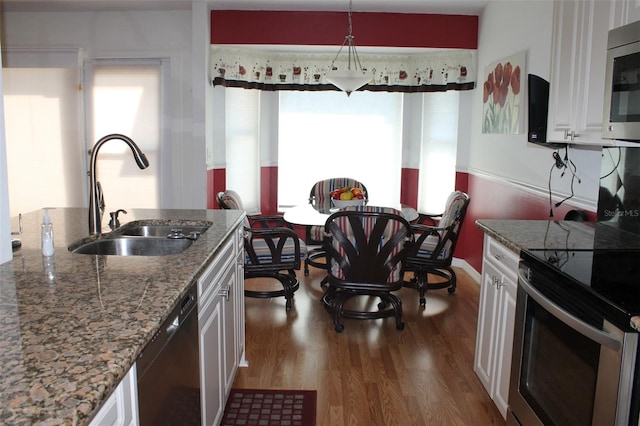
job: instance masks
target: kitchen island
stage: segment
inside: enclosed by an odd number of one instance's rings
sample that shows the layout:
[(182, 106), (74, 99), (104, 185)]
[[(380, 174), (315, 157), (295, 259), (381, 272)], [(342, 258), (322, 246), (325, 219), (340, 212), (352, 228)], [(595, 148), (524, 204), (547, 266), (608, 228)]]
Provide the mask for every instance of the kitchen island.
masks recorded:
[[(133, 209), (120, 217), (122, 223), (145, 219), (210, 221), (214, 224), (181, 254), (162, 256), (113, 256), (74, 254), (66, 250), (73, 242), (88, 236), (88, 209), (61, 208), (49, 210), (54, 230), (55, 251), (52, 264), (45, 264), (41, 249), (40, 234), (42, 212), (38, 211), (24, 215), (20, 249), (13, 251), (13, 261), (0, 265), (0, 394), (0, 424), (88, 424), (134, 363), (137, 357), (190, 286), (196, 282), (223, 243), (243, 221), (244, 212), (231, 210), (171, 210)], [(13, 231), (18, 229), (17, 219), (12, 225)]]

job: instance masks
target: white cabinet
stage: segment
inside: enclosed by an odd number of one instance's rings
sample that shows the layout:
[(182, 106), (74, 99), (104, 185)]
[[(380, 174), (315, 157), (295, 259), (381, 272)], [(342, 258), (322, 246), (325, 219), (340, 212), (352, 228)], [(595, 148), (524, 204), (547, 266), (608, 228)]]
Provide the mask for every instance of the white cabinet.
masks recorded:
[(511, 364), (511, 354), (513, 342), (516, 297), (517, 293), (517, 271), (519, 258), (515, 253), (491, 238), (485, 235), (481, 285), (474, 366), (474, 370), (501, 413), (505, 419), (508, 405), (509, 379)]
[(129, 371), (90, 423), (90, 426), (134, 426), (138, 425), (137, 388), (136, 366), (134, 365)]
[(219, 423), (239, 364), (244, 355), (244, 278), (239, 273), (238, 260), (241, 255), (237, 252), (243, 249), (242, 242), (237, 239), (242, 235), (235, 229), (233, 234), (224, 242), (221, 249), (198, 281), (199, 301), (199, 324), (201, 392), (203, 425), (215, 425)]
[(236, 245), (235, 257), (237, 282), (235, 292), (235, 327), (234, 332), (235, 334), (237, 350), (240, 357), (239, 366), (249, 366), (246, 360), (245, 343), (245, 309), (244, 286), (244, 228), (241, 226), (235, 231)]
[(607, 39), (609, 30), (633, 21), (637, 14), (638, 7), (633, 7), (634, 0), (556, 0), (554, 4), (554, 14), (548, 124), (547, 140), (557, 142), (604, 146), (611, 145), (613, 141), (601, 139), (603, 112)]

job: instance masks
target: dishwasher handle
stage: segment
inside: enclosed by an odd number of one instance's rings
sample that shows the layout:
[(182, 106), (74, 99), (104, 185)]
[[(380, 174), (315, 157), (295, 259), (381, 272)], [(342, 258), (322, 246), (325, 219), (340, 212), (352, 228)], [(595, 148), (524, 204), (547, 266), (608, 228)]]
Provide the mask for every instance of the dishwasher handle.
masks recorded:
[(180, 325), (180, 317), (181, 316), (177, 315), (166, 328), (167, 340), (170, 340), (175, 333), (178, 329)]
[(175, 316), (173, 320), (171, 320), (166, 328), (166, 339), (169, 340), (171, 339), (173, 335), (178, 329), (183, 322), (184, 319), (195, 305), (195, 295), (189, 292), (181, 302), (179, 312)]

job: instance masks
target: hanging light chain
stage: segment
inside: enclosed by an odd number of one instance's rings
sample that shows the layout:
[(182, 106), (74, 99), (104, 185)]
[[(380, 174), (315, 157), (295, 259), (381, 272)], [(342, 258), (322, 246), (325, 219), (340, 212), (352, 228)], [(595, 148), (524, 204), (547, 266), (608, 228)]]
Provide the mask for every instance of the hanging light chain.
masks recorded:
[(352, 31), (352, 0), (349, 0), (348, 21), (348, 34), (345, 39), (331, 65), (331, 68), (333, 68), (336, 61), (346, 44), (347, 45), (348, 61), (347, 69), (351, 71), (351, 60), (353, 55), (354, 68), (357, 69), (363, 70), (361, 65), (360, 60), (355, 47), (354, 38)]

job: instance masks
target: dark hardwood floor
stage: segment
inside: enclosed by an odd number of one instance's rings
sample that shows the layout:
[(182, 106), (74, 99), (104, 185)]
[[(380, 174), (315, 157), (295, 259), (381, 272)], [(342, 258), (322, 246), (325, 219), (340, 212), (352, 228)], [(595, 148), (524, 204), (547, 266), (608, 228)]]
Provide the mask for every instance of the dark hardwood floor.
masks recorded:
[[(398, 293), (403, 301), (405, 330), (397, 331), (393, 318), (370, 320), (345, 319), (343, 333), (335, 333), (330, 314), (324, 309), (320, 301), (323, 291), (319, 284), (323, 276), (323, 270), (312, 268), (308, 278), (298, 271), (301, 286), (295, 295), (293, 310), (286, 312), (284, 298), (268, 299), (246, 298), (246, 355), (250, 366), (239, 369), (233, 386), (237, 388), (285, 389), (314, 389), (318, 391), (317, 425), (504, 425), (503, 419), (473, 371), (479, 287), (464, 271), (457, 269), (458, 287), (453, 296), (444, 290), (428, 291), (426, 309), (419, 308), (418, 294), (415, 290), (403, 289)], [(247, 288), (271, 286), (266, 280), (246, 280)]]

